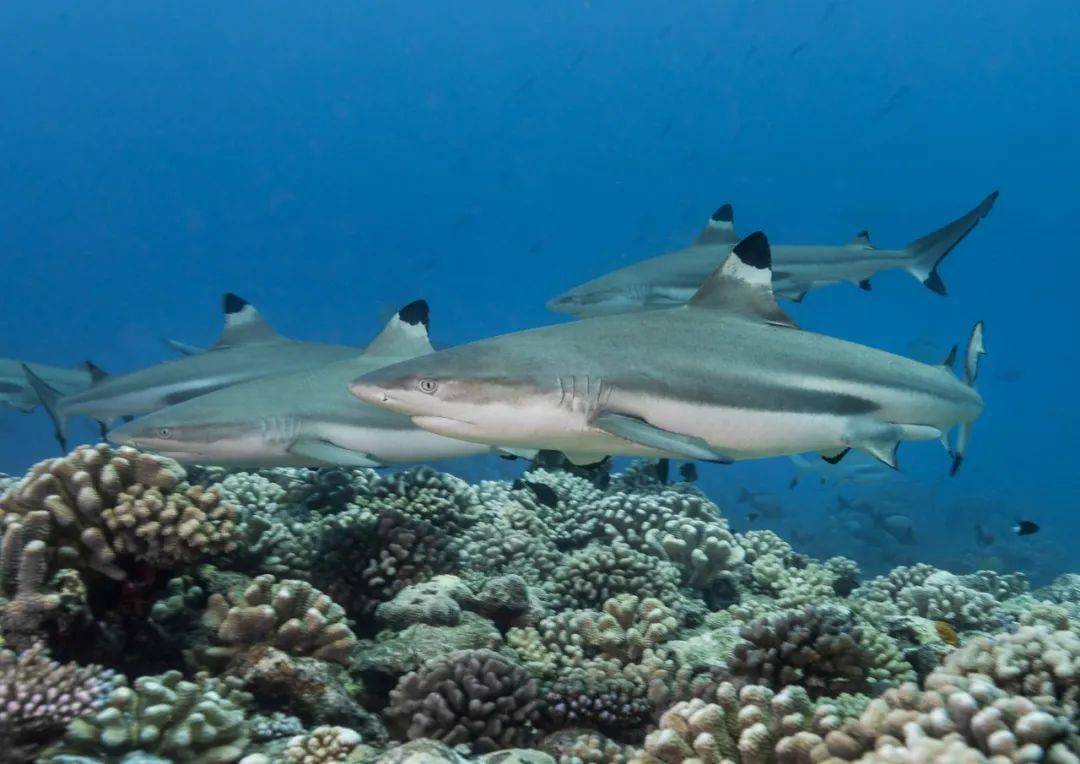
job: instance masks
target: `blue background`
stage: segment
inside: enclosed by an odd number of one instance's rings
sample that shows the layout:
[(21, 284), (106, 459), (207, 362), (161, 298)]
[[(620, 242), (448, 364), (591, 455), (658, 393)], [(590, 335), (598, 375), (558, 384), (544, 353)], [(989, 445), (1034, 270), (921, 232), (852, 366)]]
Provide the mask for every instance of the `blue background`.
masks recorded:
[[(547, 297), (616, 266), (686, 244), (720, 202), (734, 202), (740, 232), (763, 228), (774, 242), (844, 242), (865, 226), (878, 246), (899, 246), (963, 213), (996, 187), (1002, 192), (995, 210), (941, 267), (951, 295), (943, 300), (900, 272), (876, 278), (871, 294), (843, 285), (814, 293), (791, 311), (804, 327), (937, 362), (978, 317), (986, 320), (988, 355), (980, 385), (987, 402), (965, 469), (946, 482), (947, 457), (933, 444), (910, 444), (901, 449), (919, 546), (865, 545), (827, 519), (832, 496), (817, 487), (785, 489), (792, 468), (784, 460), (702, 469), (702, 482), (741, 530), (745, 508), (732, 502), (740, 485), (777, 492), (788, 511), (775, 527), (809, 536), (808, 551), (856, 553), (868, 565), (898, 558), (1024, 568), (1039, 575), (1076, 566), (1076, 369), (1077, 207), (1080, 7), (1073, 3), (949, 2), (489, 2), (97, 2), (90, 4), (10, 0), (0, 5), (0, 259), (3, 277), (0, 355), (63, 365), (90, 358), (112, 372), (131, 370), (168, 357), (161, 337), (210, 344), (218, 331), (220, 293), (233, 289), (256, 304), (278, 329), (292, 337), (363, 344), (393, 307), (423, 295), (432, 303), (435, 339), (454, 343), (561, 319), (543, 309)], [(56, 450), (45, 415), (0, 412), (0, 470), (17, 473)], [(973, 524), (980, 517), (1000, 540), (992, 550), (972, 550)], [(1007, 528), (1016, 517), (1031, 517), (1044, 527), (1038, 537), (1012, 539)], [(486, 460), (459, 467), (475, 478), (512, 469)]]

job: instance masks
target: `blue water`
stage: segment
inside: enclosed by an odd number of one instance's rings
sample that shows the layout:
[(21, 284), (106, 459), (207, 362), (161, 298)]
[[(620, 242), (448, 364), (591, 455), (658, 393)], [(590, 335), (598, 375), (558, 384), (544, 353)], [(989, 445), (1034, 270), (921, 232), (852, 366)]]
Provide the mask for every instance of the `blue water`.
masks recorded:
[[(296, 338), (363, 344), (390, 309), (420, 296), (431, 301), (435, 340), (449, 344), (561, 320), (543, 308), (546, 298), (607, 270), (687, 243), (718, 203), (733, 202), (740, 232), (762, 229), (776, 242), (844, 242), (865, 227), (879, 246), (899, 246), (963, 213), (996, 187), (1002, 195), (990, 216), (947, 258), (941, 272), (951, 294), (942, 300), (901, 272), (876, 278), (871, 294), (843, 285), (814, 293), (790, 311), (807, 328), (936, 362), (979, 318), (986, 320), (988, 356), (979, 386), (987, 402), (964, 470), (948, 481), (946, 456), (933, 444), (906, 444), (901, 452), (921, 544), (888, 552), (941, 564), (971, 564), (974, 521), (980, 519), (1001, 538), (1017, 516), (1038, 520), (1042, 534), (1010, 541), (1005, 567), (1023, 567), (1038, 578), (1077, 566), (1076, 403), (1075, 287), (1080, 277), (1076, 184), (1080, 163), (1077, 39), (1080, 8), (1070, 3), (953, 2), (948, 4), (643, 2), (54, 3), (10, 0), (0, 5), (0, 328), (0, 355), (63, 365), (89, 358), (112, 372), (132, 370), (169, 357), (162, 337), (209, 344), (218, 332), (220, 293), (232, 289), (254, 302), (281, 332)], [(743, 512), (732, 503), (739, 486), (775, 491), (788, 508), (777, 529), (813, 534), (809, 552), (859, 554), (858, 541), (822, 530), (830, 493), (814, 487), (786, 490), (791, 465), (783, 460), (701, 469), (702, 483), (741, 528)], [(0, 412), (0, 470), (15, 474), (56, 451), (46, 415)], [(490, 459), (454, 466), (476, 477), (505, 473), (513, 467)], [(90, 440), (96, 431), (84, 422), (72, 440)]]

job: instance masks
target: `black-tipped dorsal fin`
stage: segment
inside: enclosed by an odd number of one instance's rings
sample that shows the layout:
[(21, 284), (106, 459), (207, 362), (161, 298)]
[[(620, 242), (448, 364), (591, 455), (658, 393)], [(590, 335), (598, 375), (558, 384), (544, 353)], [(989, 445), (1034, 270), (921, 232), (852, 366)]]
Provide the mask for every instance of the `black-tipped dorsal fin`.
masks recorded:
[(248, 344), (257, 344), (283, 341), (283, 339), (262, 317), (255, 307), (234, 293), (226, 293), (223, 297), (224, 328), (213, 348), (232, 347)]
[(364, 354), (368, 356), (402, 358), (410, 358), (434, 352), (429, 337), (429, 307), (426, 301), (422, 299), (410, 303), (398, 311), (390, 318), (381, 331), (365, 349)]
[(734, 226), (734, 216), (732, 204), (723, 204), (713, 213), (708, 222), (695, 240), (694, 245), (734, 244), (738, 240)]
[(870, 240), (870, 236), (868, 231), (864, 229), (858, 233), (856, 235), (847, 245), (870, 249), (874, 248)]
[(689, 301), (692, 307), (720, 310), (748, 319), (776, 325), (797, 328), (796, 324), (778, 306), (772, 291), (771, 251), (766, 236), (761, 232), (754, 232), (737, 243), (725, 261), (710, 276)]

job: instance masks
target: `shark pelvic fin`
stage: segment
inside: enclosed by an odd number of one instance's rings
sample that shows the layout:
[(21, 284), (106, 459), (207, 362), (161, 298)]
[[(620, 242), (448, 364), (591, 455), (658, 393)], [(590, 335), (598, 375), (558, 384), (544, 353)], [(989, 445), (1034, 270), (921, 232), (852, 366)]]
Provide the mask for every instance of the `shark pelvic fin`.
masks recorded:
[(496, 446), (495, 451), (504, 458), (514, 459), (535, 460), (540, 450), (528, 448), (503, 446)]
[(724, 204), (713, 213), (705, 227), (694, 241), (694, 245), (733, 244), (738, 241), (734, 226), (734, 215), (732, 205)]
[(602, 463), (609, 457), (591, 452), (562, 451), (563, 456), (572, 464), (579, 467), (586, 467), (598, 465)]
[(940, 438), (942, 433), (939, 429), (926, 425), (891, 423), (869, 418), (852, 424), (843, 439), (852, 447), (863, 450), (894, 469), (899, 469), (897, 459), (897, 450), (900, 442), (906, 440), (930, 440)]
[(327, 440), (315, 439), (300, 439), (293, 443), (287, 451), (298, 457), (311, 460), (312, 465), (319, 466), (375, 467), (383, 466), (369, 455), (339, 446)]
[(241, 345), (277, 342), (283, 339), (263, 318), (254, 306), (234, 293), (226, 293), (223, 297), (224, 326), (218, 341), (214, 344), (213, 348), (232, 347)]
[(869, 233), (868, 231), (864, 229), (857, 234), (848, 244), (848, 246), (859, 247), (869, 249), (875, 249), (871, 243)]
[(793, 320), (782, 311), (776, 302), (772, 289), (772, 271), (771, 250), (766, 236), (761, 232), (755, 232), (739, 241), (725, 260), (710, 276), (689, 301), (690, 306), (724, 311), (754, 321), (793, 328), (798, 328)]
[(851, 450), (849, 446), (843, 448), (819, 452), (819, 454), (823, 460), (830, 464), (838, 464), (847, 454)]
[(605, 413), (596, 418), (594, 425), (608, 433), (623, 439), (686, 458), (722, 463), (732, 463), (732, 459), (716, 451), (701, 438), (672, 432), (656, 427), (637, 417), (611, 413)]
[(369, 344), (363, 353), (367, 356), (379, 357), (383, 356), (403, 359), (415, 357), (433, 352), (428, 333), (429, 325), (429, 307), (427, 302), (422, 299), (410, 303), (395, 313), (387, 322), (381, 331)]

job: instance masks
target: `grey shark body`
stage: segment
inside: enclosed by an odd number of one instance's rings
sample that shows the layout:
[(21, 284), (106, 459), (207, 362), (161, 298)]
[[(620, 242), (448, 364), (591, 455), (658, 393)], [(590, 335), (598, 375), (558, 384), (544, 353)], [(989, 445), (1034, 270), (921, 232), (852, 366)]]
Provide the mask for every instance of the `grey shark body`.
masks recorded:
[[(964, 216), (900, 249), (876, 249), (870, 242), (868, 232), (862, 231), (846, 245), (773, 245), (773, 294), (797, 301), (814, 289), (842, 282), (850, 282), (869, 290), (871, 278), (882, 271), (899, 269), (909, 272), (934, 292), (945, 294), (945, 286), (936, 269), (941, 261), (989, 212), (997, 198), (996, 190)], [(725, 260), (736, 241), (733, 212), (729, 204), (716, 211), (696, 241), (689, 247), (642, 261), (612, 272), (574, 288), (550, 301), (548, 309), (580, 318), (677, 306), (689, 300), (713, 270)]]
[(433, 434), (413, 425), (408, 417), (364, 404), (348, 393), (348, 383), (358, 375), (398, 361), (433, 351), (427, 336), (427, 305), (419, 300), (398, 312), (362, 355), (357, 351), (348, 359), (313, 368), (238, 384), (147, 415), (111, 431), (108, 437), (118, 443), (152, 450), (183, 462), (247, 467), (302, 466), (378, 466), (467, 456), (491, 451), (490, 447)]
[(362, 400), (411, 416), (416, 424), (438, 434), (491, 444), (562, 450), (575, 462), (587, 463), (611, 454), (730, 461), (814, 451), (835, 460), (850, 448), (862, 449), (894, 467), (898, 442), (939, 438), (957, 423), (965, 432), (982, 408), (981, 396), (942, 367), (929, 366), (864, 346), (800, 330), (777, 307), (769, 286), (769, 248), (764, 236), (758, 233), (744, 239), (684, 307), (604, 317), (526, 331), (464, 345), (375, 371), (359, 378), (349, 389)]
[(144, 414), (249, 380), (313, 367), (355, 356), (361, 349), (347, 346), (294, 341), (277, 334), (247, 302), (231, 294), (225, 297), (225, 327), (218, 342), (206, 351), (185, 356), (130, 373), (106, 377), (84, 390), (63, 396), (30, 371), (27, 377), (54, 419), (58, 439), (64, 444), (68, 417), (82, 413), (106, 424), (118, 418)]
[(89, 387), (93, 380), (91, 371), (86, 367), (68, 368), (32, 363), (25, 363), (16, 359), (0, 358), (0, 406), (11, 408), (23, 412), (29, 412), (41, 404), (38, 396), (26, 377), (22, 367), (27, 366), (36, 375), (54, 389), (66, 395), (75, 393)]

